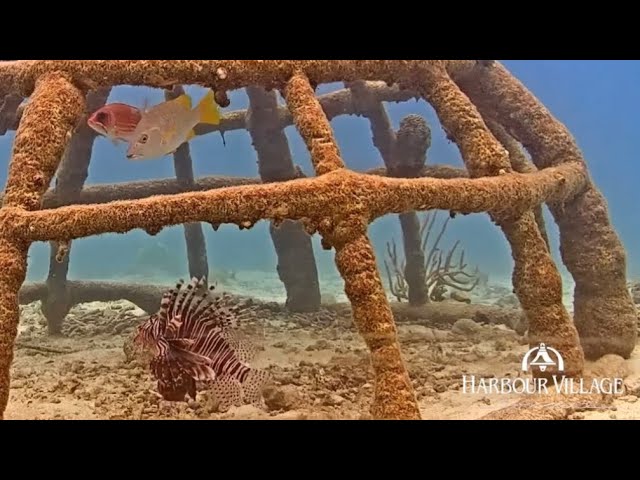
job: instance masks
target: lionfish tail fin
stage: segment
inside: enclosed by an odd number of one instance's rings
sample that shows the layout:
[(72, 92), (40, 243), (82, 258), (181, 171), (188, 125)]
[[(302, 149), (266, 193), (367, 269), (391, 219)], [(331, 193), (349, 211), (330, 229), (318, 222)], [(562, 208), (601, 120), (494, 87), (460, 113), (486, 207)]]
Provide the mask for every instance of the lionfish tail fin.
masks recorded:
[(217, 406), (217, 411), (224, 412), (233, 406), (239, 406), (249, 404), (259, 407), (263, 405), (263, 391), (271, 377), (265, 370), (252, 369), (247, 376), (244, 382), (241, 382), (236, 378), (230, 375), (223, 375), (219, 377), (210, 385), (209, 392)]
[(243, 403), (243, 388), (239, 381), (233, 377), (228, 375), (224, 375), (219, 377), (210, 385), (209, 392), (219, 412), (224, 412), (233, 406), (241, 406)]
[(244, 382), (242, 385), (244, 401), (249, 404), (260, 405), (263, 399), (263, 392), (265, 388), (271, 381), (271, 376), (268, 371), (260, 369), (251, 369)]

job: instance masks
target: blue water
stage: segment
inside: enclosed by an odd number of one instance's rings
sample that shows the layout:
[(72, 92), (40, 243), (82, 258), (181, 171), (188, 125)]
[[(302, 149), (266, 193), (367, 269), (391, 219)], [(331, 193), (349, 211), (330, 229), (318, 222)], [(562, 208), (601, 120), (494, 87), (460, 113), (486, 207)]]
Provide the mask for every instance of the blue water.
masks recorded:
[[(640, 191), (637, 187), (640, 170), (636, 139), (640, 137), (640, 94), (636, 88), (640, 83), (640, 61), (579, 61), (513, 60), (503, 62), (572, 132), (584, 154), (594, 181), (606, 197), (612, 221), (628, 252), (628, 273), (630, 277), (640, 276), (639, 252), (640, 224), (637, 220), (636, 205), (640, 203)], [(182, 227), (165, 228), (156, 238), (138, 230), (125, 235), (112, 234), (75, 241), (71, 256), (70, 278), (120, 278), (135, 265), (136, 254), (151, 242), (163, 245), (183, 261), (186, 275), (186, 254)], [(212, 267), (237, 270), (256, 270), (275, 271), (276, 259), (266, 223), (262, 222), (249, 231), (239, 231), (235, 225), (225, 225), (216, 233), (205, 223), (209, 262)], [(501, 232), (489, 222), (485, 214), (455, 218), (450, 224), (445, 241), (462, 240), (469, 261), (495, 277), (510, 277), (512, 262), (508, 246)], [(226, 148), (217, 132), (191, 141), (191, 151), (196, 175), (224, 175), (257, 176), (256, 155), (246, 130), (226, 133)], [(115, 146), (103, 137), (95, 142), (88, 183), (106, 183), (174, 177), (173, 160), (170, 156), (146, 162), (129, 162), (124, 155), (125, 145)], [(342, 116), (332, 121), (344, 160), (350, 168), (361, 170), (379, 166), (383, 163), (372, 143), (368, 120), (362, 118)], [(428, 162), (462, 166), (456, 146), (446, 141), (432, 109), (424, 101), (386, 105), (395, 128), (407, 113), (422, 114), (431, 126), (433, 139)], [(141, 106), (146, 98), (153, 105), (163, 100), (163, 93), (158, 90), (119, 86), (113, 90), (108, 101), (121, 101)], [(394, 236), (400, 240), (397, 217), (389, 216), (370, 225), (370, 236), (381, 261), (385, 243)], [(47, 275), (49, 258), (48, 245), (36, 244), (30, 250), (28, 280), (41, 280)], [(290, 127), (286, 130), (294, 160), (308, 174), (313, 174), (308, 152), (294, 128)], [(319, 238), (314, 236), (314, 246), (320, 275), (336, 275), (332, 251), (321, 250)], [(12, 132), (0, 138), (0, 180), (4, 184), (13, 136)], [(247, 108), (247, 98), (242, 90), (231, 94), (231, 104), (225, 111)], [(555, 257), (559, 264), (557, 230), (548, 214), (547, 222)], [(205, 90), (195, 87), (187, 89), (196, 102)], [(320, 86), (319, 94), (343, 87), (337, 84)]]

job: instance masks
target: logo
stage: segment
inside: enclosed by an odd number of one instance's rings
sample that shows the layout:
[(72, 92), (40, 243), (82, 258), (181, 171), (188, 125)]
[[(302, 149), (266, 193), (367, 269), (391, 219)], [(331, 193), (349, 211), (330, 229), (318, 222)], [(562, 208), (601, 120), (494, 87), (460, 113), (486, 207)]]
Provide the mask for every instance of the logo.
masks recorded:
[[(523, 355), (520, 366), (520, 371), (518, 377), (477, 377), (473, 375), (462, 375), (462, 394), (537, 394), (541, 393), (588, 394), (624, 394), (623, 378), (606, 378), (587, 380), (580, 378), (567, 377), (565, 373), (565, 362), (559, 350), (541, 342), (537, 347), (532, 348)], [(536, 376), (535, 373), (546, 373), (544, 376)]]
[[(555, 349), (551, 347), (547, 347), (544, 343), (540, 343), (538, 347), (535, 347), (526, 352), (522, 360), (521, 369), (523, 372), (527, 372), (530, 367), (537, 367), (540, 372), (546, 372), (547, 367), (556, 366), (558, 372), (564, 372), (564, 361), (560, 353)], [(555, 362), (550, 356), (549, 352), (555, 356)], [(535, 352), (537, 354), (532, 361), (530, 359)]]

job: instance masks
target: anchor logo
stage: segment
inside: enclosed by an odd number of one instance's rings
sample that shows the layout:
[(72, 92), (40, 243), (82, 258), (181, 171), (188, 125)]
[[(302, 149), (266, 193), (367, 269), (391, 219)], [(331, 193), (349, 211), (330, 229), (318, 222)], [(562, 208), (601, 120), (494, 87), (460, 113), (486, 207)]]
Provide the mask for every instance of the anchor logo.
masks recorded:
[[(557, 350), (542, 343), (540, 343), (538, 347), (535, 347), (526, 352), (523, 358), (521, 367), (524, 372), (528, 371), (530, 367), (538, 367), (541, 372), (546, 372), (547, 367), (556, 366), (559, 372), (564, 372), (564, 360)], [(556, 359), (554, 362), (549, 353), (552, 353)], [(534, 353), (537, 353), (532, 361), (529, 360)]]

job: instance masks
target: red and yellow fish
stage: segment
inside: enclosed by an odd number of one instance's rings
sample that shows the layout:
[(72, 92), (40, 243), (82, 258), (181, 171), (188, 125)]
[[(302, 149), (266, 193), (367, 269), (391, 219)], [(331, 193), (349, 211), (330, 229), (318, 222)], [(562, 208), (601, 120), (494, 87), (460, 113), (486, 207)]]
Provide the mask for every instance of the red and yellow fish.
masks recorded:
[(92, 129), (116, 143), (120, 141), (127, 142), (131, 140), (136, 128), (142, 117), (142, 112), (139, 108), (123, 103), (112, 103), (104, 106), (92, 114), (87, 121), (88, 124)]

